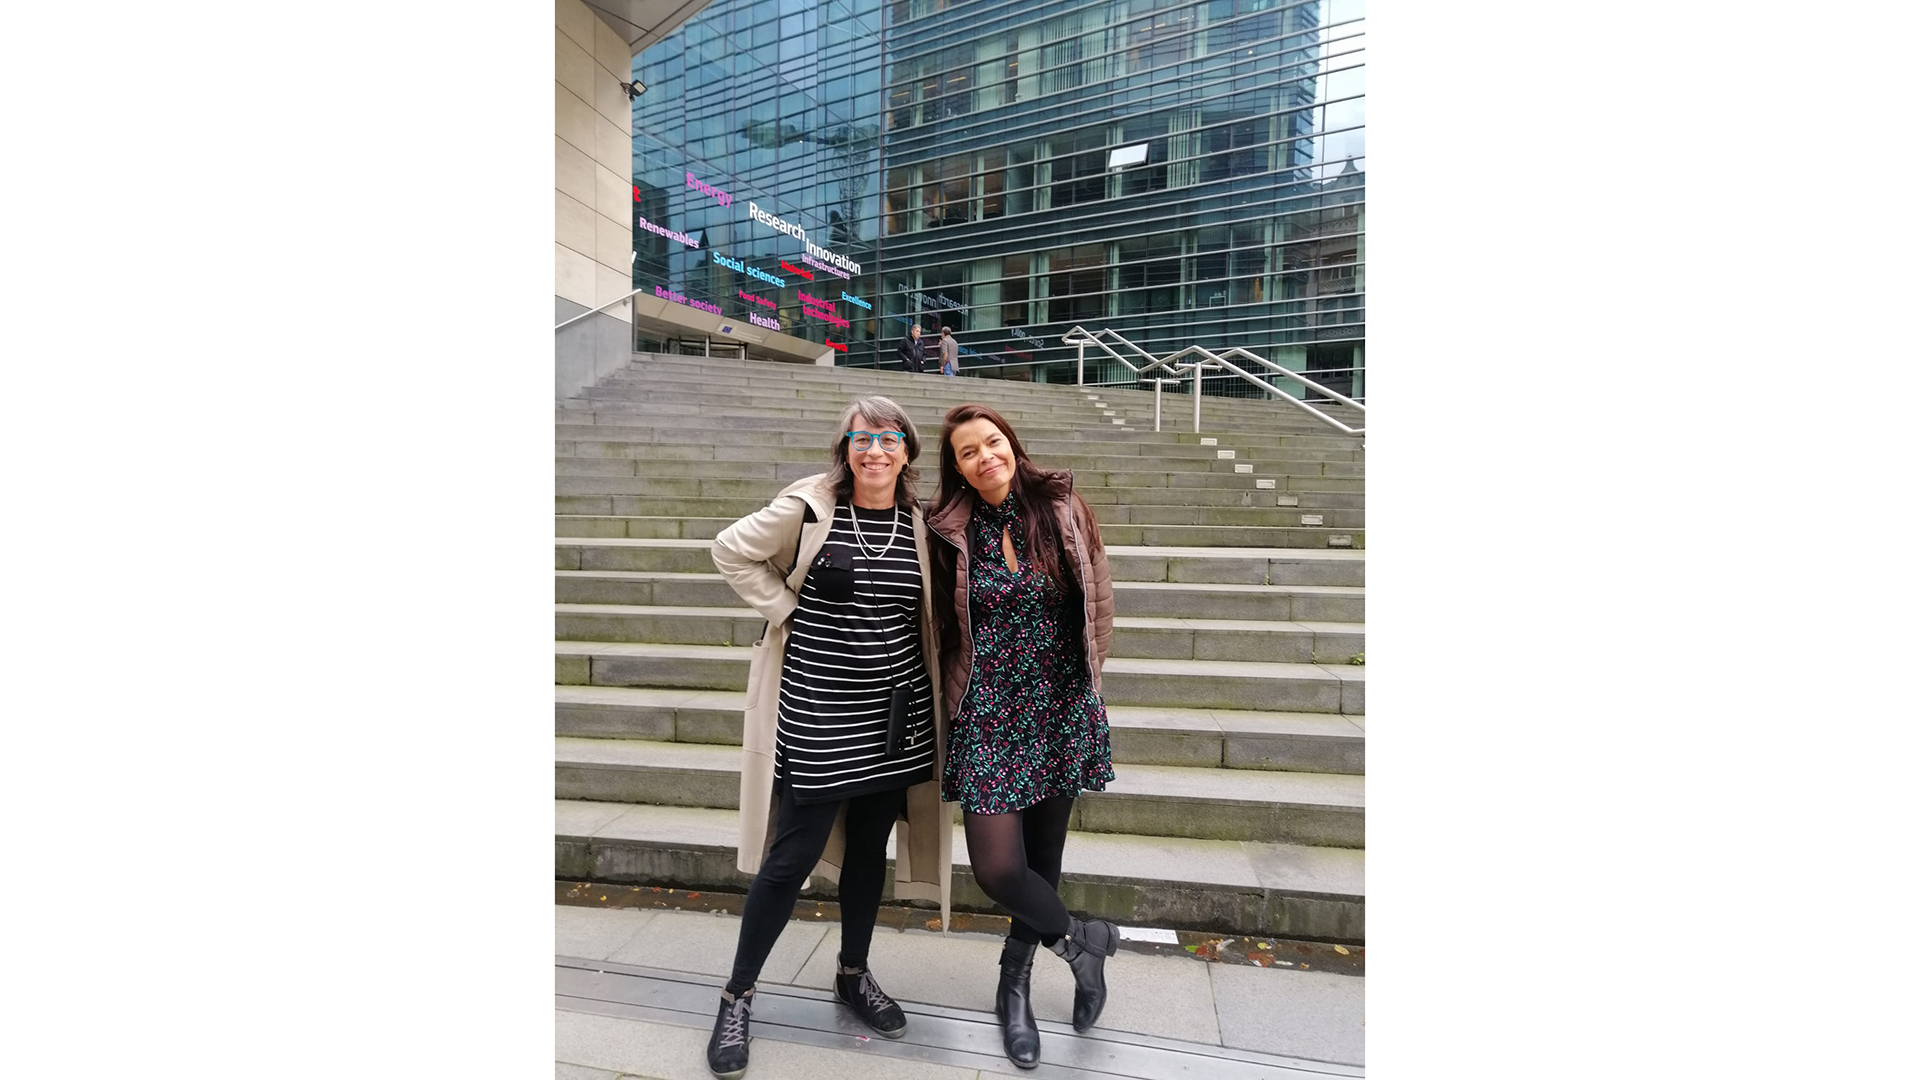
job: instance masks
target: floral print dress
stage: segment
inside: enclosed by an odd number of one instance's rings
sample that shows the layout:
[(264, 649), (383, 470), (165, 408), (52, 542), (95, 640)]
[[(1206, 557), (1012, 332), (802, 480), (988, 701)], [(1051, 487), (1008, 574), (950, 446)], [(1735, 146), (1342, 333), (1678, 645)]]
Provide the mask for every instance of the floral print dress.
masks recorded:
[[(1074, 634), (1068, 604), (1077, 602), (1072, 592), (1040, 574), (1031, 564), (1017, 501), (1009, 496), (996, 508), (976, 498), (967, 537), (969, 603), (974, 655), (972, 678), (954, 722), (942, 783), (942, 798), (970, 813), (995, 814), (1020, 811), (1052, 796), (1102, 790), (1114, 776), (1105, 706), (1093, 689), (1082, 642)], [(1020, 571), (1008, 570), (1002, 544), (1003, 530), (1011, 536)]]

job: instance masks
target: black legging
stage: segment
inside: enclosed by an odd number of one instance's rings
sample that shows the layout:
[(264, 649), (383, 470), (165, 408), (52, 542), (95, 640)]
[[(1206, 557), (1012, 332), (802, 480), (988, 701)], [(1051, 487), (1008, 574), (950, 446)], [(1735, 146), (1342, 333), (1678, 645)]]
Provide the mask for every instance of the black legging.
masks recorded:
[(1073, 795), (1053, 796), (1021, 811), (993, 815), (964, 813), (964, 826), (973, 875), (983, 892), (1012, 915), (1010, 938), (1027, 943), (1051, 945), (1068, 930), (1069, 912), (1057, 893), (1063, 849), (1073, 804)]
[[(748, 890), (731, 978), (725, 990), (737, 996), (754, 985), (765, 962), (792, 913), (803, 882), (815, 868), (823, 852), (842, 801), (807, 804), (795, 803), (791, 784), (786, 786), (781, 797), (773, 846)], [(838, 889), (841, 918), (841, 962), (850, 967), (865, 966), (884, 884), (886, 841), (905, 803), (904, 787), (843, 800), (847, 803), (846, 848)]]

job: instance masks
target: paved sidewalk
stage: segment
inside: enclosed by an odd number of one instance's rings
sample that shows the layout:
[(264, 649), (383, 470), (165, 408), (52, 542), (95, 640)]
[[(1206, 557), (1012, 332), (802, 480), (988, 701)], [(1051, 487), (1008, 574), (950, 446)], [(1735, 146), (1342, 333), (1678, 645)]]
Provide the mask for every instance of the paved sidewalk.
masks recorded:
[[(1241, 1076), (1252, 1077), (1358, 1076), (1364, 1064), (1364, 977), (1211, 963), (1190, 957), (1121, 953), (1108, 964), (1109, 1002), (1097, 1028), (1081, 1037), (1070, 1029), (1072, 982), (1065, 965), (1045, 954), (1035, 960), (1035, 1013), (1043, 1028), (1043, 1065), (1024, 1075), (1002, 1056), (992, 1010), (1000, 941), (993, 935), (878, 929), (869, 962), (881, 985), (908, 1010), (911, 1036), (898, 1042), (860, 1036), (864, 1030), (832, 1004), (829, 993), (838, 940), (837, 923), (794, 921), (777, 944), (761, 979), (749, 1077), (776, 1080), (881, 1077), (909, 1080), (984, 1080), (995, 1077)], [(731, 914), (556, 906), (557, 1080), (705, 1080), (704, 1049), (720, 986), (730, 966), (739, 920)]]

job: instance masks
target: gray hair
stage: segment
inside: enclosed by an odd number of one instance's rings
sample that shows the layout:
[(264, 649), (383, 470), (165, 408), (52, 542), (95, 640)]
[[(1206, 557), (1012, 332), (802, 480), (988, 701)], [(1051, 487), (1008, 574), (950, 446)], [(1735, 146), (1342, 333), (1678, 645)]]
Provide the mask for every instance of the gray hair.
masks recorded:
[(904, 447), (907, 461), (896, 481), (895, 501), (898, 506), (905, 507), (915, 503), (918, 474), (912, 464), (920, 452), (920, 440), (915, 425), (902, 407), (883, 395), (854, 398), (840, 415), (829, 450), (830, 467), (827, 474), (837, 499), (844, 502), (851, 498), (854, 476), (849, 461), (849, 440), (845, 433), (856, 414), (863, 415), (869, 424), (885, 430), (898, 430), (904, 434)]

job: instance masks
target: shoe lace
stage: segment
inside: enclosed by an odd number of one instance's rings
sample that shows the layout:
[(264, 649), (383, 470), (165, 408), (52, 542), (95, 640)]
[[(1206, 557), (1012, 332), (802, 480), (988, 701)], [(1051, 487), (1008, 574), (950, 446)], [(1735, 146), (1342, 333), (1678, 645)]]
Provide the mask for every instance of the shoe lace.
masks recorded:
[(744, 1047), (746, 1042), (746, 1031), (750, 1010), (750, 1001), (743, 997), (733, 1003), (732, 1007), (723, 1023), (719, 1047), (723, 1049), (735, 1047)]
[(881, 989), (873, 978), (870, 972), (862, 971), (859, 981), (859, 988), (870, 1008), (877, 1010), (886, 1008), (895, 1004)]

